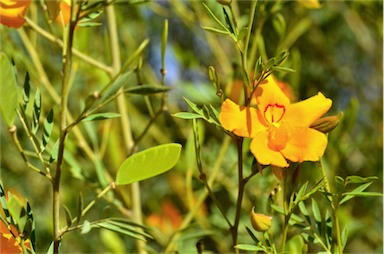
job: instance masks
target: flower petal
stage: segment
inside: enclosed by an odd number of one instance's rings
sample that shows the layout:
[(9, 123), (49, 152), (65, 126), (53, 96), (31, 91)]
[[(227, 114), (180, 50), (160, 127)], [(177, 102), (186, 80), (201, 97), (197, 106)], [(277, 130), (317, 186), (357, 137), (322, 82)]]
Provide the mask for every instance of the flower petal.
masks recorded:
[(259, 113), (255, 108), (249, 107), (240, 106), (227, 98), (223, 103), (221, 108), (221, 112), (219, 116), (219, 120), (223, 127), (229, 131), (233, 131), (236, 135), (244, 137), (252, 137), (256, 135), (256, 133), (267, 128), (264, 120)]
[(266, 131), (262, 131), (257, 133), (255, 137), (252, 141), (250, 147), (250, 149), (252, 153), (260, 164), (267, 165), (272, 165), (280, 167), (288, 167), (289, 165), (284, 157), (280, 152), (270, 149), (268, 145), (268, 137), (269, 133)]
[(284, 121), (293, 126), (308, 127), (316, 120), (326, 113), (332, 105), (332, 101), (324, 96), (320, 91), (318, 94), (300, 102), (292, 104), (286, 107), (286, 111), (284, 117)]
[(291, 133), (291, 138), (287, 143), (285, 148), (281, 152), (284, 156), (286, 158), (293, 162), (314, 161), (318, 161), (323, 155), (325, 151), (327, 144), (327, 140), (326, 135), (316, 130), (309, 128), (292, 128)]
[(259, 110), (264, 111), (265, 108), (269, 105), (273, 105), (277, 104), (283, 106), (288, 106), (290, 103), (290, 101), (277, 84), (274, 78), (270, 75), (264, 82), (257, 87), (255, 93), (254, 91), (254, 96), (255, 96), (258, 104)]

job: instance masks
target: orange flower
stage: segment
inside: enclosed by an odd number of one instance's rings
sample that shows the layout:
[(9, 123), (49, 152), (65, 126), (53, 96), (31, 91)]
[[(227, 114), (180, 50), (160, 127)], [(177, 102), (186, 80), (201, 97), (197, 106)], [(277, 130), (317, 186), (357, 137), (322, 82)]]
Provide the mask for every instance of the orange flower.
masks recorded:
[[(64, 0), (60, 2), (60, 7), (61, 15), (63, 16), (58, 15), (56, 18), (56, 22), (60, 24), (61, 24), (63, 19), (64, 25), (66, 25), (68, 24), (70, 20), (71, 6), (71, 1), (69, 0)], [(62, 16), (62, 20), (61, 18)]]
[(292, 162), (317, 161), (324, 153), (327, 143), (327, 139), (325, 134), (310, 128), (311, 124), (328, 111), (332, 104), (332, 100), (325, 98), (322, 93), (300, 102), (291, 104), (289, 99), (278, 86), (273, 78), (268, 78), (264, 83), (259, 85), (254, 93), (255, 98), (257, 102), (257, 108), (240, 106), (228, 99), (222, 104), (219, 120), (223, 127), (228, 130), (239, 136), (253, 138), (250, 148), (251, 151), (259, 163), (265, 165), (271, 165), (279, 167), (289, 167), (287, 159)]
[(0, 23), (8, 27), (17, 28), (21, 27), (25, 22), (24, 16), (31, 2), (31, 0), (0, 0)]

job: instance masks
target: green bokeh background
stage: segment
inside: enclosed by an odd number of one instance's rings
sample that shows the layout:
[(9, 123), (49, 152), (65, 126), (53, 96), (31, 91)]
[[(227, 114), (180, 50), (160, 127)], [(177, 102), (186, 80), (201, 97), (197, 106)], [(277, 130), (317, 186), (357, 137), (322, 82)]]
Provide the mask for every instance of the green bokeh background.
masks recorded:
[[(255, 23), (265, 18), (262, 36), (265, 50), (256, 52), (271, 58), (285, 48), (291, 52), (285, 65), (295, 69), (295, 73), (276, 73), (277, 78), (286, 82), (293, 88), (298, 99), (306, 99), (320, 91), (334, 102), (329, 115), (342, 111), (344, 115), (340, 125), (329, 134), (329, 143), (324, 158), (327, 173), (332, 185), (334, 176), (378, 176), (380, 180), (375, 182), (368, 190), (383, 192), (383, 1), (323, 1), (320, 9), (307, 9), (295, 1), (278, 2), (259, 2)], [(204, 31), (201, 26), (214, 24), (209, 18), (200, 1), (175, 1), (138, 2), (118, 1), (116, 9), (121, 56), (123, 63), (144, 39), (149, 38), (150, 44), (146, 50), (140, 75), (144, 83), (159, 84), (161, 63), (160, 44), (164, 18), (169, 20), (169, 32), (166, 59), (166, 84), (172, 87), (168, 100), (168, 111), (156, 123), (140, 144), (139, 150), (167, 142), (180, 142), (186, 148), (178, 165), (168, 173), (142, 182), (142, 200), (144, 215), (159, 213), (164, 200), (171, 200), (183, 217), (188, 211), (184, 194), (187, 172), (193, 172), (192, 187), (197, 193), (204, 187), (197, 179), (197, 173), (190, 150), (192, 125), (190, 121), (173, 118), (170, 114), (188, 110), (183, 96), (198, 104), (211, 104), (219, 110), (220, 102), (208, 77), (208, 66), (214, 66), (224, 90), (238, 77), (239, 56), (232, 41), (227, 37)], [(39, 251), (47, 250), (51, 240), (51, 203), (50, 184), (40, 176), (27, 170), (9, 136), (5, 123), (1, 123), (1, 179), (6, 188), (19, 193), (30, 201), (35, 214), (37, 225), (37, 247)], [(349, 239), (345, 252), (352, 253), (383, 253), (383, 207), (382, 198), (372, 197), (353, 199), (340, 209), (341, 225), (349, 228)], [(94, 190), (98, 185), (93, 163), (88, 161), (76, 142), (74, 136), (69, 135), (67, 149), (79, 166), (67, 164), (62, 183), (62, 202), (75, 214), (78, 193), (82, 192), (86, 201), (94, 197)], [(63, 242), (63, 253), (79, 252), (134, 251), (133, 240), (93, 229), (88, 235), (81, 235), (77, 232), (66, 235)], [(39, 77), (21, 40), (17, 31), (1, 26), (1, 50), (14, 59), (21, 81), (26, 71), (30, 73), (34, 91), (39, 85), (43, 98), (43, 116), (51, 107), (58, 112), (58, 107), (39, 81)], [(191, 236), (200, 232), (213, 233), (205, 242), (207, 249), (217, 252), (226, 250), (227, 244), (220, 241), (226, 236), (226, 228), (215, 206), (208, 199), (206, 203), (207, 219), (199, 218), (185, 233), (186, 237), (179, 243), (180, 253), (195, 249), (196, 237)], [(75, 57), (73, 82), (70, 94), (69, 108), (74, 115), (79, 113), (86, 96), (104, 86), (109, 79), (106, 73), (87, 64)], [(120, 143), (120, 125), (115, 120), (109, 124), (101, 122), (81, 126), (90, 144), (100, 144), (108, 132), (106, 152), (103, 161), (110, 174), (114, 175), (125, 155), (125, 150)], [(75, 29), (75, 48), (101, 62), (110, 63), (110, 58), (105, 15), (96, 18), (100, 26)], [(236, 151), (234, 146), (229, 146), (215, 190), (229, 213), (233, 212), (236, 183)], [(25, 31), (35, 40), (37, 51), (47, 74), (56, 91), (60, 91), (61, 49), (25, 27)], [(247, 188), (246, 208), (265, 203), (270, 192), (278, 182), (269, 171), (253, 179)], [(203, 163), (208, 172), (213, 166), (225, 135), (212, 126), (201, 124), (202, 135)], [(138, 137), (149, 118), (142, 96), (128, 96), (128, 107), (134, 137)], [(246, 24), (250, 5), (249, 1), (238, 1), (236, 10), (239, 14), (239, 25)], [(301, 169), (302, 177), (310, 179), (318, 177), (313, 164), (305, 163)], [(90, 218), (96, 218), (107, 203), (101, 200), (90, 214)], [(27, 137), (18, 122), (20, 140), (26, 148), (30, 148)], [(37, 4), (31, 6), (30, 15), (37, 15), (39, 24), (43, 24), (39, 8)], [(222, 18), (221, 6), (214, 1), (207, 1), (208, 5)], [(250, 239), (242, 226), (240, 238), (246, 242)], [(150, 242), (150, 246), (156, 251), (162, 250), (158, 243)], [(245, 209), (242, 223), (249, 226), (248, 215)], [(264, 16), (276, 5), (281, 6), (274, 13)], [(252, 156), (247, 153), (248, 168), (252, 162)], [(109, 111), (117, 110), (114, 105), (109, 105)], [(112, 209), (112, 215), (121, 215), (116, 210)], [(156, 105), (159, 99), (155, 97), (151, 101)], [(93, 181), (84, 181), (84, 175)], [(58, 136), (58, 130), (54, 128), (54, 135)], [(58, 25), (54, 23), (54, 28), (60, 30)]]

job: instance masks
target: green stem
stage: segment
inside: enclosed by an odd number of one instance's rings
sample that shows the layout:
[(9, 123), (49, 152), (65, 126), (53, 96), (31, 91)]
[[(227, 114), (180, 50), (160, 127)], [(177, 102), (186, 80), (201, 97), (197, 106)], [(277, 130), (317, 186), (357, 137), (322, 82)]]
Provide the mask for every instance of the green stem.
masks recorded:
[[(230, 228), (231, 233), (233, 242), (233, 247), (237, 245), (238, 237), (238, 230), (241, 214), (242, 203), (245, 186), (245, 183), (243, 177), (243, 138), (241, 137), (237, 137), (236, 140), (238, 156), (238, 194), (236, 208), (235, 220), (234, 221), (233, 227)], [(239, 253), (239, 249), (235, 248), (234, 249), (235, 253)]]
[[(343, 253), (342, 243), (341, 242), (341, 238), (340, 225), (338, 215), (339, 200), (340, 200), (338, 196), (330, 196), (331, 205), (332, 213), (332, 251), (335, 252), (337, 247), (338, 251), (337, 253)], [(325, 184), (324, 185), (326, 192), (331, 193), (330, 185), (323, 166), (322, 163), (322, 159), (320, 159), (319, 167), (321, 175), (324, 180)]]
[(59, 246), (61, 241), (60, 222), (60, 185), (61, 173), (64, 160), (64, 154), (65, 142), (67, 134), (67, 119), (69, 87), (70, 78), (72, 63), (72, 48), (74, 31), (76, 24), (75, 9), (75, 5), (73, 0), (72, 2), (70, 20), (71, 20), (69, 26), (66, 27), (64, 36), (63, 59), (63, 75), (61, 91), (60, 116), (60, 133), (58, 155), (56, 171), (55, 175), (54, 175), (52, 184), (53, 186), (53, 218), (54, 240), (54, 245), (53, 249), (54, 253), (59, 253)]
[[(121, 69), (120, 54), (118, 37), (116, 20), (114, 7), (112, 4), (108, 4), (105, 9), (108, 22), (108, 30), (110, 42), (110, 47), (112, 59), (112, 67), (113, 71), (111, 77), (118, 75)], [(121, 116), (121, 120), (123, 136), (125, 144), (127, 151), (131, 151), (132, 147), (134, 147), (130, 123), (127, 110), (126, 105), (124, 93), (117, 98), (118, 109)], [(136, 182), (131, 184), (132, 210), (132, 218), (136, 223), (141, 224), (143, 223), (142, 213), (141, 206), (140, 187), (138, 182)], [(146, 253), (146, 247), (145, 242), (140, 240), (136, 240), (137, 253)], [(141, 228), (137, 228), (137, 230), (142, 230)], [(111, 1), (107, 2), (110, 3)]]

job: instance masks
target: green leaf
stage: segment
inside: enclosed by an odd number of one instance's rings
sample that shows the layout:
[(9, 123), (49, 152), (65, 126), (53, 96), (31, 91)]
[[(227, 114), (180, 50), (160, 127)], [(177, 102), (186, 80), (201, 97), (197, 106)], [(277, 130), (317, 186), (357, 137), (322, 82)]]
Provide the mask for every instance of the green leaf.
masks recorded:
[(229, 35), (230, 33), (229, 31), (225, 30), (223, 30), (211, 27), (205, 26), (201, 26), (202, 28), (203, 29), (207, 31), (213, 32), (219, 34), (225, 35)]
[(41, 150), (44, 150), (46, 146), (47, 145), (51, 135), (53, 127), (53, 121), (54, 113), (52, 109), (51, 109), (48, 114), (43, 126), (43, 132), (42, 137)]
[(341, 234), (341, 240), (342, 248), (344, 249), (346, 245), (348, 238), (348, 231), (347, 227), (344, 227), (344, 228)]
[(27, 214), (26, 210), (16, 196), (11, 196), (8, 201), (8, 208), (11, 216), (15, 221), (17, 223), (15, 223), (17, 227), (19, 232), (23, 232), (27, 221)]
[(234, 246), (236, 249), (250, 251), (262, 251), (265, 249), (256, 245), (242, 244), (236, 244), (238, 245)]
[(71, 213), (67, 207), (65, 206), (64, 206), (66, 221), (68, 227), (70, 227), (72, 224), (72, 218)]
[(32, 133), (35, 135), (39, 127), (39, 121), (41, 110), (41, 94), (39, 89), (37, 89), (35, 94), (33, 110), (32, 125)]
[(117, 173), (116, 180), (116, 185), (121, 185), (128, 184), (146, 179), (160, 174), (165, 172), (173, 167), (177, 162), (179, 158), (181, 151), (181, 144), (171, 143), (150, 148), (143, 151), (137, 153), (127, 158), (122, 164), (119, 169)]
[(247, 227), (246, 228), (246, 229), (248, 233), (251, 237), (252, 239), (255, 243), (256, 244), (260, 243), (259, 242), (259, 241), (255, 235), (253, 234), (252, 230)]
[(351, 192), (343, 193), (343, 196), (345, 196), (340, 202), (339, 204), (342, 204), (356, 196), (361, 193), (366, 189), (373, 183), (371, 182), (370, 182), (363, 184), (356, 188), (352, 191)]
[(82, 234), (87, 234), (92, 228), (92, 227), (89, 221), (87, 220), (85, 220), (82, 226), (81, 233)]
[(137, 94), (144, 95), (148, 95), (153, 94), (166, 92), (170, 90), (171, 88), (168, 86), (149, 85), (141, 85), (139, 86), (131, 87), (124, 90), (125, 93)]
[(113, 118), (117, 118), (121, 116), (120, 114), (114, 113), (106, 112), (104, 113), (99, 113), (90, 115), (86, 117), (82, 120), (83, 122), (92, 121), (104, 120)]
[(16, 78), (12, 69), (13, 68), (11, 63), (7, 56), (2, 52), (0, 54), (0, 68), (1, 72), (0, 79), (0, 111), (2, 115), (5, 122), (9, 127), (13, 125), (17, 112), (16, 110), (18, 105), (18, 101), (17, 84)]
[(107, 221), (108, 222), (102, 222), (95, 224), (99, 227), (106, 229), (122, 234), (129, 236), (136, 239), (145, 240), (145, 238), (141, 235), (137, 233), (140, 231), (136, 230), (134, 231), (125, 229), (112, 224)]
[(0, 200), (2, 208), (6, 217), (7, 222), (10, 223), (11, 223), (11, 217), (9, 213), (7, 202), (4, 189), (2, 184), (0, 181)]
[(345, 180), (345, 185), (351, 184), (365, 183), (374, 181), (379, 179), (378, 177), (374, 176), (368, 177), (364, 177), (366, 178), (359, 176), (348, 176)]
[(316, 203), (315, 199), (312, 199), (312, 210), (314, 218), (315, 218), (316, 222), (321, 222), (321, 215), (317, 202)]
[(172, 115), (172, 116), (183, 119), (195, 119), (204, 118), (198, 114), (189, 112), (179, 112)]
[(291, 68), (282, 66), (272, 66), (272, 70), (273, 69), (277, 71), (284, 72), (295, 72), (295, 70)]
[(22, 107), (25, 111), (27, 107), (29, 102), (30, 94), (30, 87), (29, 80), (30, 82), (29, 74), (27, 71), (26, 75), (23, 88), (23, 102)]
[(27, 223), (31, 222), (30, 226), (31, 227), (27, 229), (29, 230), (28, 232), (26, 229), (24, 230), (25, 234), (28, 234), (28, 238), (30, 239), (32, 246), (33, 249), (35, 249), (36, 242), (35, 229), (35, 222), (33, 217), (33, 213), (29, 202), (27, 200), (27, 219), (28, 217)]
[(59, 141), (60, 143), (59, 138), (54, 145), (52, 149), (49, 161), (51, 163), (57, 160), (58, 156)]
[(297, 202), (301, 201), (301, 199), (303, 196), (306, 190), (308, 185), (308, 180), (300, 189), (297, 194), (295, 200), (297, 200)]
[(229, 35), (230, 33), (230, 31), (228, 29), (217, 17), (204, 2), (202, 3), (204, 7), (207, 11), (209, 15), (213, 18), (214, 21), (225, 30), (226, 30)]

